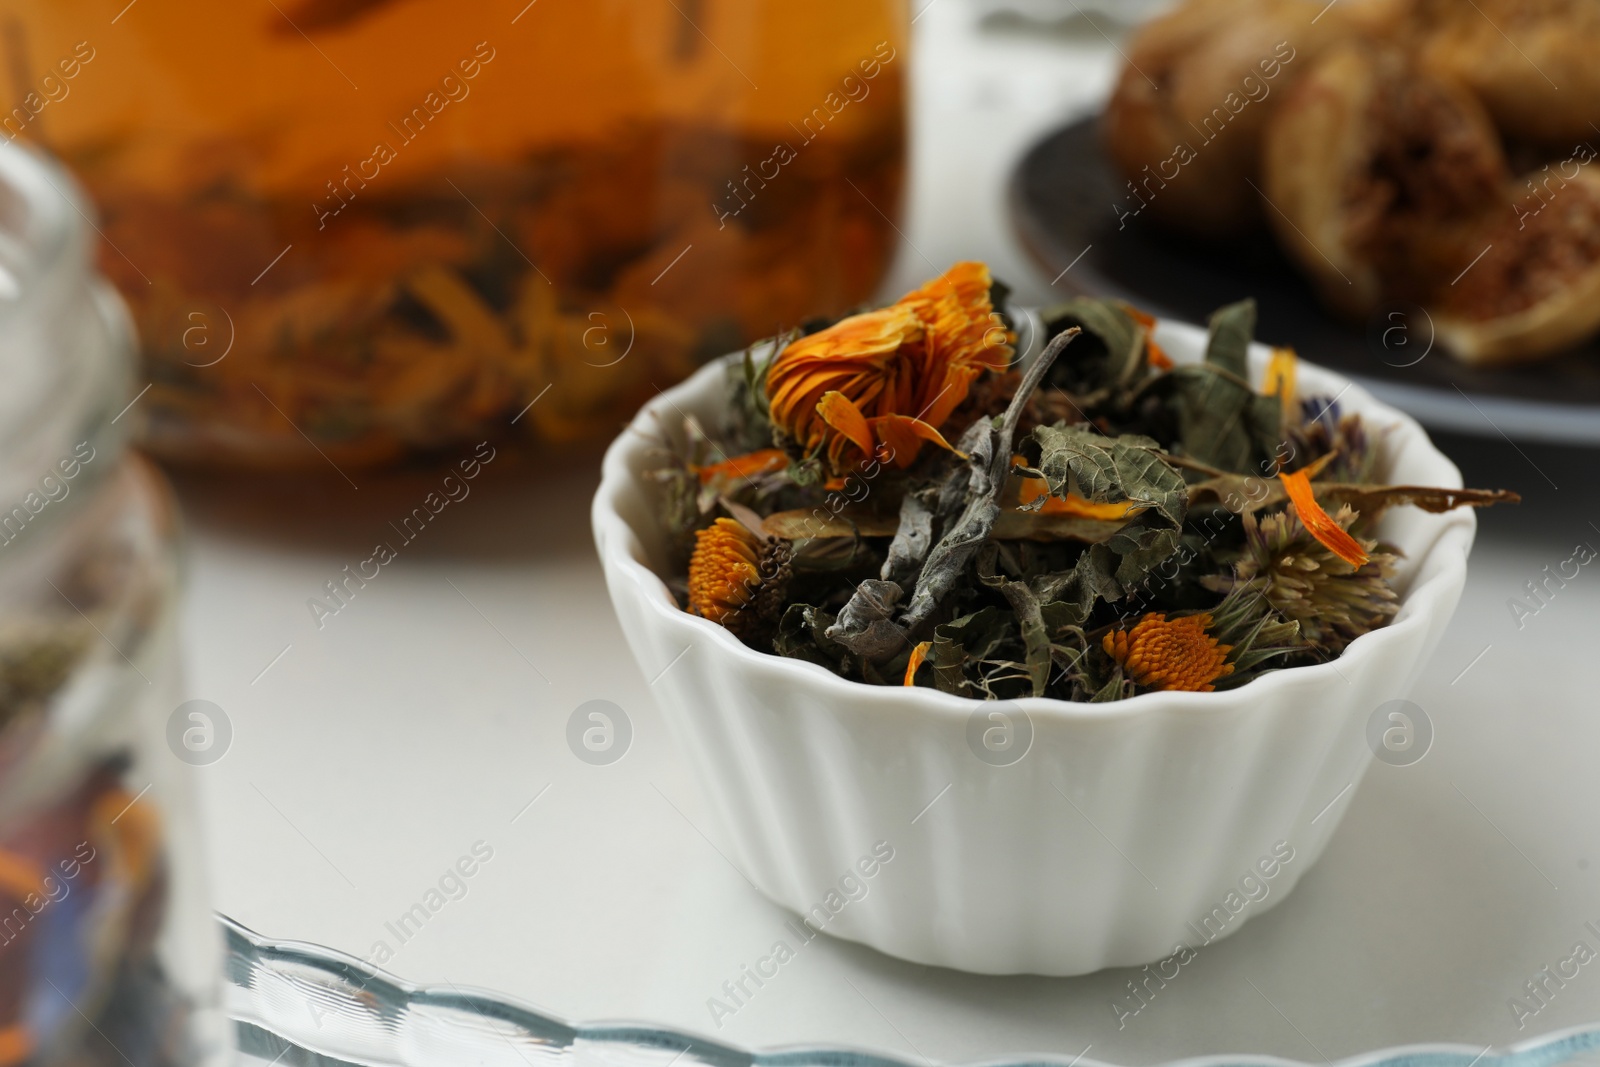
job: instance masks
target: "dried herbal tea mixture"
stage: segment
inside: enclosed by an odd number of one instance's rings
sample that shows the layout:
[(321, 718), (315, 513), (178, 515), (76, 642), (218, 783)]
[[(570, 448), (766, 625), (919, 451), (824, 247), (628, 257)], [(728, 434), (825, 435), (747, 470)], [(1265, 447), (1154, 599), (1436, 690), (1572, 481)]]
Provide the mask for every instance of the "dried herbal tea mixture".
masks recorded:
[(0, 1064), (72, 1064), (76, 1067), (110, 1067), (114, 1064), (176, 1065), (196, 1062), (187, 1044), (197, 1006), (162, 952), (181, 893), (172, 863), (173, 835), (164, 806), (149, 796), (150, 768), (133, 739), (141, 715), (132, 703), (146, 690), (136, 661), (149, 661), (148, 643), (158, 637), (168, 591), (114, 522), (62, 560), (30, 575), (43, 590), (24, 595), (14, 588), (0, 607), (0, 961)]
[(1361, 634), (1385, 625), (1399, 607), (1392, 580), (1399, 550), (1372, 539), (1373, 524), (1387, 507), (1408, 505), (1434, 512), (1518, 499), (1514, 493), (1375, 484), (1379, 441), (1334, 399), (1297, 392), (1294, 352), (1276, 349), (1260, 391), (1249, 385), (1247, 356), (1256, 318), (1252, 300), (1214, 313), (1203, 363), (1175, 366), (1152, 338), (1154, 319), (1119, 302), (1079, 299), (1044, 312), (1045, 351), (1020, 367), (1001, 286), (981, 263), (962, 263), (892, 305), (778, 338), (764, 361), (749, 353), (734, 371), (733, 400), (724, 425), (709, 428), (688, 417), (670, 463), (655, 472), (686, 571), (686, 610), (721, 624), (755, 649), (818, 663), (847, 678), (875, 684), (927, 686), (985, 700), (1035, 696), (1105, 702), (1152, 690), (1208, 691), (1240, 686), (1266, 670), (1328, 660)]

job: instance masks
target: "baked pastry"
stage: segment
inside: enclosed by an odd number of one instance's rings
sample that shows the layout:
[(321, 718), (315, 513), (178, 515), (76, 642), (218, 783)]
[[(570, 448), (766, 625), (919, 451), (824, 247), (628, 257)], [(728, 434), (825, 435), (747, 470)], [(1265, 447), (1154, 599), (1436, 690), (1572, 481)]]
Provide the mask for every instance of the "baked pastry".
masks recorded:
[(1272, 110), (1321, 52), (1354, 36), (1382, 35), (1400, 23), (1403, 0), (1347, 0), (1331, 7), (1305, 0), (1189, 0), (1144, 26), (1128, 45), (1127, 60), (1105, 113), (1103, 132), (1109, 152), (1127, 180), (1123, 203), (1116, 208), (1121, 223), (1146, 212), (1167, 226), (1200, 236), (1217, 237), (1237, 234), (1259, 224), (1258, 176), (1262, 133)]
[(1456, 276), (1483, 247), (1480, 237), (1503, 218), (1510, 175), (1498, 134), (1483, 106), (1459, 84), (1426, 73), (1398, 50), (1356, 42), (1336, 47), (1304, 74), (1273, 115), (1264, 138), (1262, 187), (1280, 243), (1314, 281), (1328, 303), (1352, 316), (1366, 315), (1381, 299), (1429, 303), (1441, 283)]
[[(1467, 363), (1500, 363), (1548, 356), (1600, 333), (1600, 169), (1586, 169), (1600, 154), (1600, 129), (1590, 124), (1600, 98), (1600, 2), (1590, 0), (1354, 0), (1329, 7), (1314, 0), (1188, 0), (1136, 36), (1104, 120), (1108, 150), (1128, 181), (1119, 221), (1147, 212), (1169, 228), (1212, 239), (1239, 234), (1266, 217), (1282, 246), (1334, 309), (1358, 320), (1391, 303), (1427, 307), (1442, 346)], [(1514, 179), (1507, 146), (1521, 168), (1533, 171)]]
[(1584, 0), (1416, 0), (1416, 20), (1424, 37), (1423, 58), (1431, 68), (1459, 81), (1479, 96), (1507, 135), (1571, 150), (1575, 141), (1594, 142), (1596, 117), (1600, 110), (1600, 80), (1600, 3)]
[(1333, 50), (1305, 75), (1275, 113), (1264, 138), (1263, 182), (1280, 242), (1317, 285), (1327, 303), (1353, 316), (1364, 316), (1382, 303), (1407, 301), (1430, 309), (1441, 345), (1467, 363), (1491, 363), (1538, 358), (1569, 347), (1600, 331), (1600, 177), (1583, 168), (1596, 157), (1593, 150), (1527, 177), (1511, 179), (1498, 133), (1485, 107), (1463, 85), (1425, 70), (1398, 51), (1353, 43)]
[(1504, 199), (1517, 206), (1474, 237), (1482, 257), (1464, 265), (1454, 282), (1438, 286), (1432, 311), (1439, 341), (1455, 356), (1471, 364), (1502, 363), (1540, 358), (1566, 349), (1600, 332), (1600, 176), (1588, 170), (1575, 170), (1571, 179), (1540, 183), (1548, 196), (1529, 203), (1524, 181), (1511, 182)]

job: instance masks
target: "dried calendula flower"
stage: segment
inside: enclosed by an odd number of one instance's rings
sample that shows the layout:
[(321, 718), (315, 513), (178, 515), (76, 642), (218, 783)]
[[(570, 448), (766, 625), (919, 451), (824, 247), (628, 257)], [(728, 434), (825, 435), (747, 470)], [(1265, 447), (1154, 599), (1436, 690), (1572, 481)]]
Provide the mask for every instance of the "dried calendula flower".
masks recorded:
[(973, 382), (983, 373), (1010, 365), (1014, 335), (997, 323), (989, 293), (993, 283), (985, 264), (963, 262), (891, 306), (851, 317), (789, 344), (772, 362), (765, 382), (773, 424), (808, 454), (822, 453), (835, 473), (864, 457), (878, 456), (900, 468), (910, 467), (925, 441), (950, 449), (939, 429), (966, 397)]
[(1127, 676), (1139, 686), (1150, 689), (1201, 692), (1212, 691), (1217, 680), (1233, 672), (1234, 667), (1226, 660), (1232, 646), (1220, 644), (1208, 631), (1213, 618), (1207, 613), (1171, 619), (1159, 612), (1146, 615), (1130, 630), (1115, 630), (1105, 636), (1102, 643), (1103, 650), (1121, 665)]
[(722, 625), (745, 641), (758, 639), (776, 623), (790, 576), (790, 544), (784, 540), (760, 537), (734, 519), (721, 518), (696, 534), (696, 545), (690, 561), (688, 579), (690, 612)]

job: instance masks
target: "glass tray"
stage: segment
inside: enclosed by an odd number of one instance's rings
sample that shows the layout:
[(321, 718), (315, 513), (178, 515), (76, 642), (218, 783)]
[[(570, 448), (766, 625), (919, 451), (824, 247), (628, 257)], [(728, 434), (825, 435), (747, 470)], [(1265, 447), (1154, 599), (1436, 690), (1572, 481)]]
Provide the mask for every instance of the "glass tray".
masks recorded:
[[(795, 1047), (756, 1052), (673, 1029), (621, 1022), (571, 1023), (489, 992), (459, 987), (417, 987), (338, 952), (306, 943), (270, 941), (221, 916), (227, 945), (227, 1002), (245, 1061), (311, 1067), (359, 1064), (368, 1067), (436, 1067), (440, 1064), (516, 1065), (599, 1064), (628, 1067), (929, 1067), (928, 1062), (843, 1047)], [(1416, 1045), (1374, 1052), (1337, 1061), (1341, 1067), (1550, 1067), (1572, 1063), (1600, 1062), (1600, 1024), (1550, 1034), (1503, 1049), (1444, 1044)], [(1043, 1055), (1022, 1060), (996, 1061), (991, 1067), (1031, 1067), (1035, 1064), (1111, 1067), (1086, 1056)], [(1291, 1064), (1304, 1062), (1264, 1056), (1212, 1056), (1176, 1062), (1187, 1064)]]

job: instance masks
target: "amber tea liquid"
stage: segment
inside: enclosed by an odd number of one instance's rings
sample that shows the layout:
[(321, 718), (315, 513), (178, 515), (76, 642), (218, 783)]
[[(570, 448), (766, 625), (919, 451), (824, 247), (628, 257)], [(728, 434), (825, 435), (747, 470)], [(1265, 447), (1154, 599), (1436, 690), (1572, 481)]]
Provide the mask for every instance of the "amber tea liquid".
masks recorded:
[(58, 153), (87, 186), (101, 213), (101, 263), (135, 309), (152, 388), (141, 402), (150, 445), (175, 461), (294, 467), (324, 464), (306, 436), (338, 463), (374, 464), (489, 437), (557, 440), (610, 435), (637, 404), (707, 359), (817, 316), (838, 315), (868, 299), (889, 262), (903, 176), (906, 60), (902, 3), (818, 0), (803, 5), (755, 0), (501, 0), (465, 5), (445, 0), (299, 0), (272, 5), (197, 5), (168, 0), (55, 0), (49, 5), (0, 0), (10, 106), (0, 128)]

